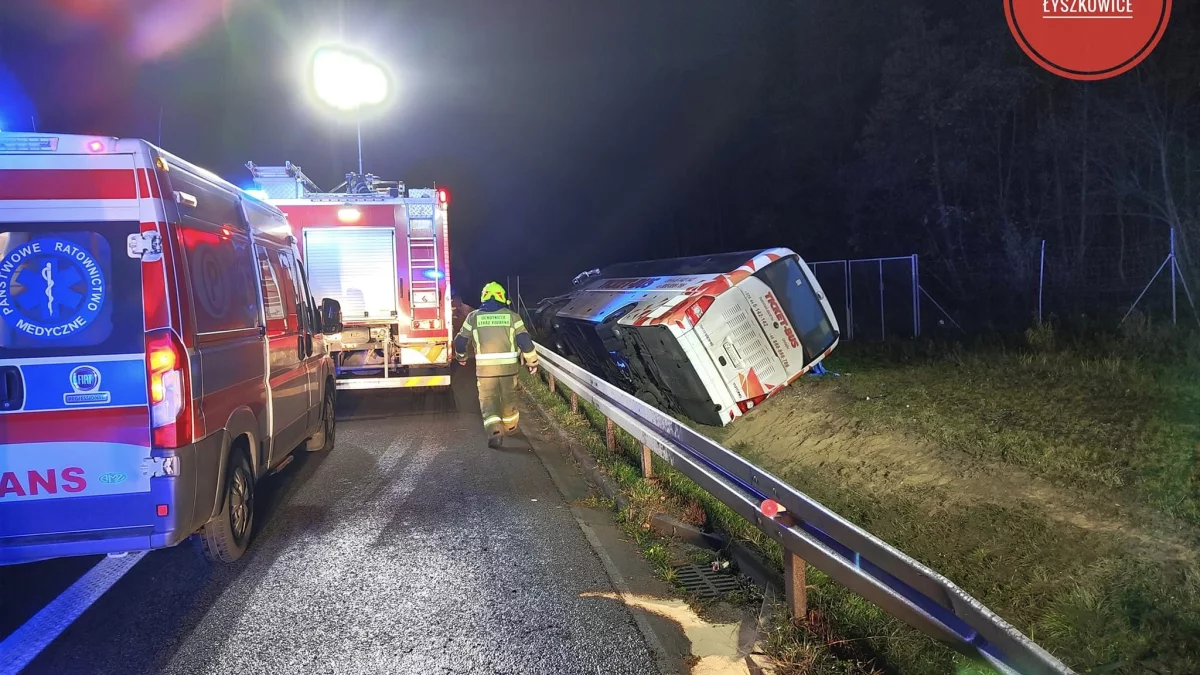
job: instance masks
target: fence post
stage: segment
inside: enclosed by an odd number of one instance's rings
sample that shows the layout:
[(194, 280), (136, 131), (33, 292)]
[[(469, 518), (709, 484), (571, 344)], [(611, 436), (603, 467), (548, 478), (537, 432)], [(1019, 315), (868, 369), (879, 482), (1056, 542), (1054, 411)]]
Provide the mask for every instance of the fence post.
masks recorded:
[(1171, 286), (1172, 310), (1172, 324), (1177, 326), (1176, 282), (1177, 263), (1175, 245), (1175, 229), (1173, 226), (1170, 230)]
[(609, 452), (615, 452), (616, 446), (615, 431), (614, 424), (611, 418), (606, 418), (606, 447)]
[(576, 391), (571, 391), (570, 398), (570, 407), (573, 414), (578, 414), (578, 397)]
[(881, 305), (880, 309), (881, 329), (881, 341), (886, 341), (886, 326), (884, 296), (884, 285), (882, 263), (882, 259), (878, 259), (880, 301)]
[(556, 386), (555, 377), (552, 373), (548, 373), (548, 386), (549, 390), (552, 394), (556, 393)]
[(914, 328), (914, 338), (919, 337), (921, 332), (920, 315), (919, 280), (918, 254), (912, 254), (911, 258), (912, 262), (912, 280)]
[(641, 465), (643, 477), (648, 478), (653, 477), (652, 454), (648, 446), (642, 444), (641, 455)]
[(785, 584), (785, 597), (787, 606), (793, 618), (802, 620), (806, 618), (807, 601), (806, 594), (806, 562), (793, 552), (785, 550), (784, 555), (785, 568), (784, 572)]
[(1041, 325), (1043, 321), (1043, 303), (1044, 281), (1045, 251), (1045, 238), (1041, 242), (1039, 277), (1038, 310), (1038, 324)]
[(854, 335), (853, 302), (852, 295), (853, 291), (852, 278), (852, 260), (846, 260), (845, 265), (847, 304), (847, 320), (848, 326), (847, 330), (848, 340), (854, 340)]

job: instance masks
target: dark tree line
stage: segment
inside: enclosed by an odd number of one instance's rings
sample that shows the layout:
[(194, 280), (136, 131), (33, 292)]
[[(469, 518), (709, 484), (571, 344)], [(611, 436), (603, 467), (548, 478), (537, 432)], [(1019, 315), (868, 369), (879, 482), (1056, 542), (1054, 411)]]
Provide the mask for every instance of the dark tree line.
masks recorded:
[[(792, 246), (808, 259), (920, 254), (923, 285), (980, 327), (1015, 328), (1030, 324), (1036, 305), (1041, 241), (1046, 240), (1046, 309), (1067, 316), (1122, 314), (1168, 253), (1170, 230), (1175, 229), (1179, 262), (1194, 292), (1200, 261), (1200, 7), (1177, 2), (1164, 39), (1150, 59), (1132, 71), (1108, 81), (1085, 83), (1067, 80), (1041, 70), (1021, 52), (1007, 29), (1000, 0), (966, 3), (938, 0), (867, 0), (855, 2), (774, 2), (764, 18), (772, 28), (762, 95), (737, 138), (694, 181), (695, 198), (673, 215), (675, 237), (662, 240), (660, 254), (676, 254), (777, 244)], [(1187, 313), (1182, 286), (1178, 289), (1182, 319)]]

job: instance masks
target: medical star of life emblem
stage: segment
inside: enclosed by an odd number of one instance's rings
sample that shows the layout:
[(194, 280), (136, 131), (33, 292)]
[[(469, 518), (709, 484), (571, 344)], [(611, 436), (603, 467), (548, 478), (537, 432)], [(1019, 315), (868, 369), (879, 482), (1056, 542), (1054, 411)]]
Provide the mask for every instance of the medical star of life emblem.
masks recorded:
[(69, 241), (55, 238), (41, 238), (14, 247), (0, 261), (0, 316), (19, 332), (38, 338), (58, 339), (76, 333), (85, 328), (98, 316), (106, 298), (106, 284), (100, 264), (89, 251)]

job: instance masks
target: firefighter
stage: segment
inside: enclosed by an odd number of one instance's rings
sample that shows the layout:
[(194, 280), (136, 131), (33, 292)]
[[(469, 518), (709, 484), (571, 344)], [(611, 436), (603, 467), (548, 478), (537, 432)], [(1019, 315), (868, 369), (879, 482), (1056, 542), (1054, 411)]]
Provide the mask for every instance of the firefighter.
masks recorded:
[(519, 416), (515, 403), (515, 390), (521, 358), (532, 374), (537, 372), (538, 358), (531, 338), (518, 314), (508, 307), (505, 289), (496, 282), (491, 282), (483, 287), (480, 308), (469, 313), (454, 341), (455, 356), (460, 365), (466, 365), (468, 344), (474, 347), (479, 401), (489, 448), (502, 447), (504, 436), (516, 431)]

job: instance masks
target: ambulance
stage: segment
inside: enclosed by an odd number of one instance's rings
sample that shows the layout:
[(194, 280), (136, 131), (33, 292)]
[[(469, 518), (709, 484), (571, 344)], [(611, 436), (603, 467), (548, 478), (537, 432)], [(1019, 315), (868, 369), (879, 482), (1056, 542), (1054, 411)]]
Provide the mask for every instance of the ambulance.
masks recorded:
[(338, 304), (313, 300), (295, 240), (282, 213), (217, 176), (136, 138), (0, 132), (0, 565), (64, 556), (125, 553), (173, 546), (193, 536), (213, 561), (236, 561), (247, 548), (253, 528), (258, 480), (290, 463), (297, 449), (329, 450), (335, 442), (335, 377), (324, 336), (341, 330)]

